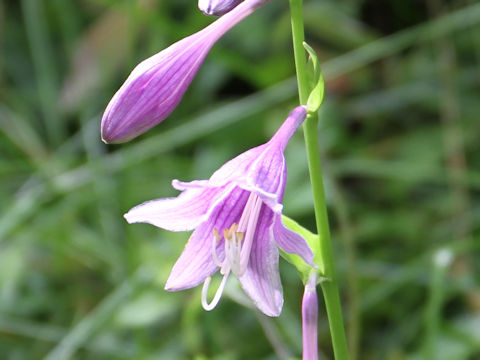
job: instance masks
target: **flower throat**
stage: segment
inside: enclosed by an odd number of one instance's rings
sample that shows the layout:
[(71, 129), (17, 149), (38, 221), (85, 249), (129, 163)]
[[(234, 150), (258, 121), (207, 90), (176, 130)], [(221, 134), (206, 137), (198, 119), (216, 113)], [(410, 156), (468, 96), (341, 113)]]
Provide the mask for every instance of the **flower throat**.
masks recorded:
[(212, 253), (214, 261), (220, 267), (220, 272), (223, 276), (221, 283), (210, 305), (207, 300), (208, 289), (211, 281), (211, 277), (206, 278), (202, 291), (202, 305), (205, 310), (209, 311), (215, 308), (220, 299), (231, 271), (236, 277), (240, 277), (245, 274), (248, 264), (261, 208), (263, 201), (255, 194), (251, 192), (243, 211), (239, 223), (234, 223), (228, 228), (223, 230), (225, 257), (222, 263), (217, 256), (216, 249), (217, 245), (220, 241), (220, 232), (216, 229), (213, 230), (212, 244)]

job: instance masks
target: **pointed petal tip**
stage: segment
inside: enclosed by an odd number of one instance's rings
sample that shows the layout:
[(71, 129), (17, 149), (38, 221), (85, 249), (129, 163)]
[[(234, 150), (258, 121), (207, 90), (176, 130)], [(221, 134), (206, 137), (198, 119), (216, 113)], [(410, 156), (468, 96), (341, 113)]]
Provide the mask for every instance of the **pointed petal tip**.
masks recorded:
[(237, 6), (243, 0), (198, 0), (198, 6), (202, 13), (208, 16), (221, 16), (227, 13)]
[(212, 12), (211, 9), (202, 9), (200, 8), (201, 11), (204, 15), (209, 16), (219, 16), (221, 15), (217, 15)]
[(124, 143), (125, 142), (129, 140), (117, 139), (114, 137), (102, 134), (101, 138), (102, 142), (103, 142), (108, 145)]
[(184, 281), (180, 282), (176, 281), (177, 282), (173, 281), (169, 278), (166, 283), (164, 287), (164, 290), (169, 292), (173, 292), (182, 291), (190, 289), (199, 285), (198, 283), (188, 282)]
[(126, 221), (130, 224), (135, 223), (135, 222), (132, 217), (131, 212), (131, 211), (128, 212), (123, 215), (123, 216)]
[(111, 131), (108, 131), (108, 128), (104, 126), (103, 122), (102, 120), (101, 133), (101, 137), (102, 141), (106, 144), (111, 144), (118, 143), (119, 141)]
[[(264, 297), (261, 290), (262, 286), (253, 289), (246, 286), (245, 281), (246, 279), (241, 278), (239, 280), (244, 290), (253, 302), (256, 307), (264, 314), (270, 317), (277, 317), (281, 315), (282, 310), (284, 301), (282, 288), (280, 283), (276, 285), (273, 285), (276, 288), (274, 292), (272, 297), (268, 298)], [(268, 286), (273, 286), (271, 284)]]
[(165, 284), (164, 289), (165, 290), (171, 292), (173, 292), (185, 289), (185, 287), (180, 287), (173, 282), (175, 281), (172, 281), (172, 275), (170, 275)]
[(164, 290), (171, 292), (174, 292), (178, 290), (176, 289), (175, 288), (175, 287), (170, 284), (169, 283), (168, 279), (167, 282), (164, 287)]
[(164, 290), (170, 292), (175, 292), (185, 290), (189, 288), (190, 287), (181, 286), (175, 285), (177, 284), (172, 283), (170, 279), (168, 279), (167, 282), (164, 287)]
[(106, 144), (119, 144), (127, 142), (133, 139), (139, 135), (140, 134), (129, 134), (122, 136), (120, 136), (117, 134), (112, 133), (102, 129), (101, 133), (101, 137), (102, 141)]
[(112, 143), (112, 139), (111, 134), (109, 134), (104, 126), (104, 121), (102, 118), (101, 129), (101, 140), (106, 144), (110, 144)]
[(280, 317), (283, 307), (284, 300), (282, 295), (276, 299), (278, 301), (266, 301), (266, 299), (261, 299), (257, 297), (251, 296), (254, 294), (249, 294), (243, 286), (242, 286), (245, 292), (249, 295), (250, 299), (256, 308), (265, 315), (271, 317)]
[(257, 307), (266, 315), (270, 317), (279, 317), (281, 314), (283, 306), (283, 298), (282, 300), (282, 304), (275, 308), (268, 307), (270, 308), (264, 308), (260, 307), (257, 303)]
[(137, 210), (141, 209), (143, 204), (140, 205), (136, 206), (131, 209), (126, 213), (123, 216), (126, 221), (130, 224), (137, 223), (150, 223), (141, 212)]

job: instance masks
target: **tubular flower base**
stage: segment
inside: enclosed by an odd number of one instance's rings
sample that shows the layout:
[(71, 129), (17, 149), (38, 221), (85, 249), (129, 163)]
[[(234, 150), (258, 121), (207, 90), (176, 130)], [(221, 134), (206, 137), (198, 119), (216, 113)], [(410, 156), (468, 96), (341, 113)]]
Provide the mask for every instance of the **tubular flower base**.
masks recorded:
[(305, 286), (304, 294), (302, 302), (302, 327), (303, 349), (303, 360), (318, 360), (318, 300), (316, 290), (316, 282), (317, 278), (316, 274), (312, 272), (309, 277), (307, 284)]
[(245, 0), (243, 3), (202, 30), (177, 42), (166, 49), (140, 63), (133, 71), (108, 104), (102, 119), (101, 130), (103, 142), (111, 143), (119, 143), (128, 141), (145, 132), (165, 119), (176, 108), (209, 51), (216, 41), (235, 25), (268, 0)]
[[(269, 142), (247, 151), (226, 163), (207, 180), (198, 180), (186, 183), (173, 180), (173, 187), (183, 192), (177, 197), (150, 201), (133, 208), (124, 216), (129, 223), (144, 222), (172, 231), (185, 231), (195, 229), (180, 257), (175, 264), (169, 277), (165, 288), (171, 292), (191, 288), (205, 282), (202, 294), (202, 304), (206, 310), (211, 310), (218, 304), (229, 275), (232, 273), (238, 278), (244, 290), (263, 313), (270, 316), (277, 316), (282, 312), (283, 296), (278, 267), (279, 255), (278, 247), (288, 253), (295, 253), (302, 257), (305, 262), (313, 266), (313, 254), (306, 242), (302, 237), (286, 228), (281, 221), (283, 195), (286, 183), (286, 166), (283, 152), (290, 138), (306, 117), (306, 109), (302, 106), (294, 109), (281, 127)], [(212, 275), (219, 270), (223, 278), (211, 304), (207, 300), (207, 293)]]
[(199, 9), (206, 15), (220, 16), (230, 11), (244, 0), (199, 0), (198, 5)]

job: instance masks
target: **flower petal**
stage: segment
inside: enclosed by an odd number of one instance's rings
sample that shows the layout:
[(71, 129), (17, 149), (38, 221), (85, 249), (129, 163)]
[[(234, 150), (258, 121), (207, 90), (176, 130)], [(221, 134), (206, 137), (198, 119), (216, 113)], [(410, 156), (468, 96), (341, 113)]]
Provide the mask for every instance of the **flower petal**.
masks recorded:
[(307, 114), (307, 110), (305, 106), (298, 106), (290, 112), (287, 118), (268, 143), (274, 144), (280, 148), (282, 152), (295, 132), (305, 119)]
[(249, 150), (239, 155), (226, 163), (214, 173), (208, 181), (208, 186), (214, 187), (223, 186), (227, 183), (232, 183), (244, 189), (255, 193), (271, 208), (276, 212), (280, 213), (282, 209), (281, 201), (285, 187), (286, 177), (286, 171), (285, 160), (282, 152), (276, 146), (271, 146), (267, 143)]
[(264, 313), (269, 316), (279, 316), (281, 312), (283, 304), (283, 292), (278, 269), (279, 253), (273, 238), (272, 224), (273, 220), (272, 216), (269, 216), (267, 210), (271, 213), (267, 206), (263, 206), (260, 216), (253, 244), (247, 269), (244, 275), (238, 278), (244, 290), (250, 297), (258, 308)]
[(283, 207), (281, 203), (283, 198), (286, 182), (286, 168), (285, 159), (282, 151), (273, 146), (266, 146), (264, 152), (252, 164), (243, 178), (239, 178), (236, 182), (242, 187), (256, 193), (273, 211), (280, 213)]
[(275, 241), (280, 248), (284, 251), (288, 253), (293, 253), (299, 255), (308, 265), (315, 266), (313, 260), (314, 256), (312, 252), (305, 239), (297, 233), (292, 231), (284, 226), (280, 215), (275, 215), (275, 221), (273, 229), (274, 237)]
[(299, 126), (304, 120), (306, 116), (306, 110), (304, 106), (299, 106), (292, 111), (279, 129), (269, 142), (247, 151), (224, 164), (221, 168), (214, 173), (209, 180), (209, 186), (222, 186), (228, 182), (232, 182), (241, 187), (249, 191), (256, 193), (271, 209), (277, 213), (281, 213), (283, 196), (286, 183), (286, 164), (283, 152), (289, 140)]
[[(238, 222), (246, 202), (249, 194), (241, 189), (236, 188), (219, 204), (216, 207), (206, 222), (197, 227), (191, 236), (185, 248), (173, 268), (166, 284), (165, 289), (170, 291), (174, 291), (186, 289), (196, 286), (204, 281), (207, 276), (211, 276), (218, 268), (213, 258), (212, 249), (212, 239), (214, 229), (221, 230), (231, 227), (231, 223)], [(220, 231), (221, 241), (217, 244), (216, 248), (217, 256), (221, 262), (224, 258), (224, 242), (222, 231)]]
[(212, 175), (208, 181), (211, 186), (222, 186), (227, 183), (231, 181), (236, 180), (240, 178), (245, 178), (247, 171), (251, 167), (253, 162), (262, 155), (265, 149), (265, 144), (264, 144), (248, 150), (244, 152), (232, 159), (228, 161), (212, 174)]
[(198, 0), (198, 8), (206, 15), (220, 16), (230, 11), (243, 0)]
[(154, 200), (146, 202), (133, 208), (124, 216), (129, 223), (136, 223), (141, 222), (148, 223), (167, 230), (174, 231), (185, 231), (193, 229), (206, 220), (211, 206), (222, 196), (223, 189), (207, 188), (196, 188), (184, 191), (178, 197)]
[(209, 185), (208, 180), (195, 180), (188, 182), (183, 182), (176, 179), (172, 180), (172, 187), (176, 189), (177, 190), (182, 191), (193, 188), (202, 188), (213, 187)]
[[(165, 289), (169, 291), (175, 291), (182, 290), (194, 287), (203, 282), (206, 278), (216, 272), (218, 267), (214, 261), (212, 251), (212, 241), (214, 224), (208, 222), (201, 225), (194, 231), (179, 258), (176, 262), (165, 285)], [(224, 257), (224, 247), (222, 242), (218, 243), (216, 249), (219, 260), (222, 261)]]

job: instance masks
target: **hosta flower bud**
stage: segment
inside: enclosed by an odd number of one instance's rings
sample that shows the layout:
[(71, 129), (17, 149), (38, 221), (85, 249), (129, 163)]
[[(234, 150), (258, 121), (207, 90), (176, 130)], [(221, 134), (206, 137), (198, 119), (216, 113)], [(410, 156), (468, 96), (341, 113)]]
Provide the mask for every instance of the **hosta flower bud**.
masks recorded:
[(101, 126), (102, 138), (106, 143), (119, 143), (128, 141), (145, 132), (165, 119), (178, 105), (210, 49), (221, 36), (265, 2), (267, 0), (245, 0), (243, 3), (202, 30), (177, 42), (166, 49), (140, 63), (133, 71), (111, 100), (104, 113)]
[(302, 304), (302, 327), (303, 349), (303, 353), (302, 360), (318, 360), (318, 342), (317, 338), (318, 334), (318, 299), (316, 291), (316, 281), (317, 279), (316, 274), (312, 273), (309, 277), (307, 284), (306, 283)]
[(228, 12), (238, 5), (238, 4), (244, 0), (199, 0), (198, 5), (199, 9), (206, 15), (220, 16)]

